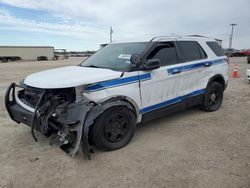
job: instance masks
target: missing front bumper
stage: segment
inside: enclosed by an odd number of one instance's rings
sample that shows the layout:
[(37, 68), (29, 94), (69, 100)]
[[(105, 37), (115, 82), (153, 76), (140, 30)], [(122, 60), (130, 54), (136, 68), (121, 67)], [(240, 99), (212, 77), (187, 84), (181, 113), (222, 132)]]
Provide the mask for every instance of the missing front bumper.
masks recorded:
[[(25, 89), (25, 87), (11, 83), (6, 92), (5, 99), (5, 105), (9, 115), (11, 119), (18, 123), (22, 123), (27, 125), (31, 127), (31, 131), (35, 140), (34, 129), (40, 132), (44, 132), (41, 130), (42, 124), (48, 125), (53, 130), (53, 134), (51, 136), (51, 144), (57, 145), (72, 157), (76, 154), (82, 142), (83, 154), (86, 159), (90, 159), (91, 148), (88, 141), (88, 131), (84, 130), (85, 120), (89, 111), (90, 111), (94, 104), (86, 98), (82, 97), (73, 103), (65, 104), (61, 104), (57, 106), (46, 106), (43, 104), (44, 96), (46, 96), (46, 90), (44, 90), (40, 97), (35, 109), (30, 109), (21, 104), (17, 97), (16, 92), (17, 87)], [(60, 123), (60, 128), (53, 124), (49, 119), (52, 114), (57, 117), (57, 122)], [(74, 136), (72, 143), (68, 140), (69, 135)], [(51, 108), (45, 111), (44, 108)]]

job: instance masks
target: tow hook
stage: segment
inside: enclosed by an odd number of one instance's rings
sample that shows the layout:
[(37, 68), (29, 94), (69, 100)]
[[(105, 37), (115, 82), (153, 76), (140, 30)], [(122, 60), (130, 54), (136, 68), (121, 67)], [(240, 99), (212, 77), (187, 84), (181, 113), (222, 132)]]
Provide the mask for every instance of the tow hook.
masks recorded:
[(62, 142), (64, 144), (68, 144), (69, 143), (67, 139), (65, 139), (66, 137), (66, 133), (65, 133), (61, 131), (59, 131), (58, 134), (60, 142)]
[(57, 135), (51, 140), (50, 145), (56, 145), (60, 147), (61, 147), (61, 146), (69, 143), (68, 139), (66, 139), (67, 134), (66, 133), (62, 131), (58, 131)]

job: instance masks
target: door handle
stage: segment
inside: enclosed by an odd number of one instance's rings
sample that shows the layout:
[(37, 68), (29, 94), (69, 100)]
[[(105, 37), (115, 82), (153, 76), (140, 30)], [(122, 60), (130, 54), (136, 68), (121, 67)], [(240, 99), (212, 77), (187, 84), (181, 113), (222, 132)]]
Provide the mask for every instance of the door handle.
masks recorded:
[(172, 73), (173, 74), (178, 74), (182, 72), (180, 69), (174, 69)]
[(212, 65), (210, 64), (212, 63), (208, 62), (204, 64), (204, 67), (210, 67)]

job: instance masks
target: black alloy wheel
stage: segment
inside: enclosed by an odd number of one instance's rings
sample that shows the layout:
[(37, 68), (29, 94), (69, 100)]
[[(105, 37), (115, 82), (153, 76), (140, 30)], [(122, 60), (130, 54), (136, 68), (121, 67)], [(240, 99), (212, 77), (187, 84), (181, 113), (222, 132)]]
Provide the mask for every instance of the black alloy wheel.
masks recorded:
[(223, 98), (223, 94), (224, 90), (222, 85), (220, 83), (216, 82), (212, 82), (208, 87), (205, 95), (203, 104), (202, 105), (202, 109), (209, 112), (215, 111), (219, 109), (222, 103)]
[(104, 134), (105, 138), (107, 141), (115, 143), (121, 141), (127, 133), (128, 131), (129, 122), (129, 118), (127, 114), (120, 113), (116, 113), (111, 115), (110, 115), (106, 120), (104, 127)]
[(90, 131), (90, 137), (94, 144), (99, 148), (105, 150), (113, 150), (118, 149), (128, 144), (129, 142), (132, 138), (134, 134), (136, 126), (136, 117), (133, 111), (124, 106), (116, 106), (110, 108), (106, 110), (97, 118)]

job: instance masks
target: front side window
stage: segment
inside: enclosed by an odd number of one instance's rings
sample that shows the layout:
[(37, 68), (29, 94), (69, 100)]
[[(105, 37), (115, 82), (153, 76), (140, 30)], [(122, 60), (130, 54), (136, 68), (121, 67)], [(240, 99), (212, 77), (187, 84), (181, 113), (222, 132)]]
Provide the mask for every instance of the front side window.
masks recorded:
[(137, 42), (135, 43), (124, 43), (110, 44), (106, 46), (97, 52), (92, 56), (85, 61), (80, 64), (80, 66), (85, 67), (101, 68), (105, 68), (117, 71), (122, 71), (120, 72), (128, 71), (131, 65), (130, 58), (132, 54), (140, 54), (144, 51), (148, 44), (148, 42)]
[(165, 42), (167, 43), (162, 43), (153, 50), (148, 57), (148, 59), (159, 59), (162, 67), (163, 66), (172, 65), (178, 63), (178, 58), (174, 42)]
[(178, 45), (182, 60), (185, 61), (190, 61), (202, 59), (205, 59), (207, 56), (204, 51), (198, 43), (194, 41), (178, 41), (177, 43)]

